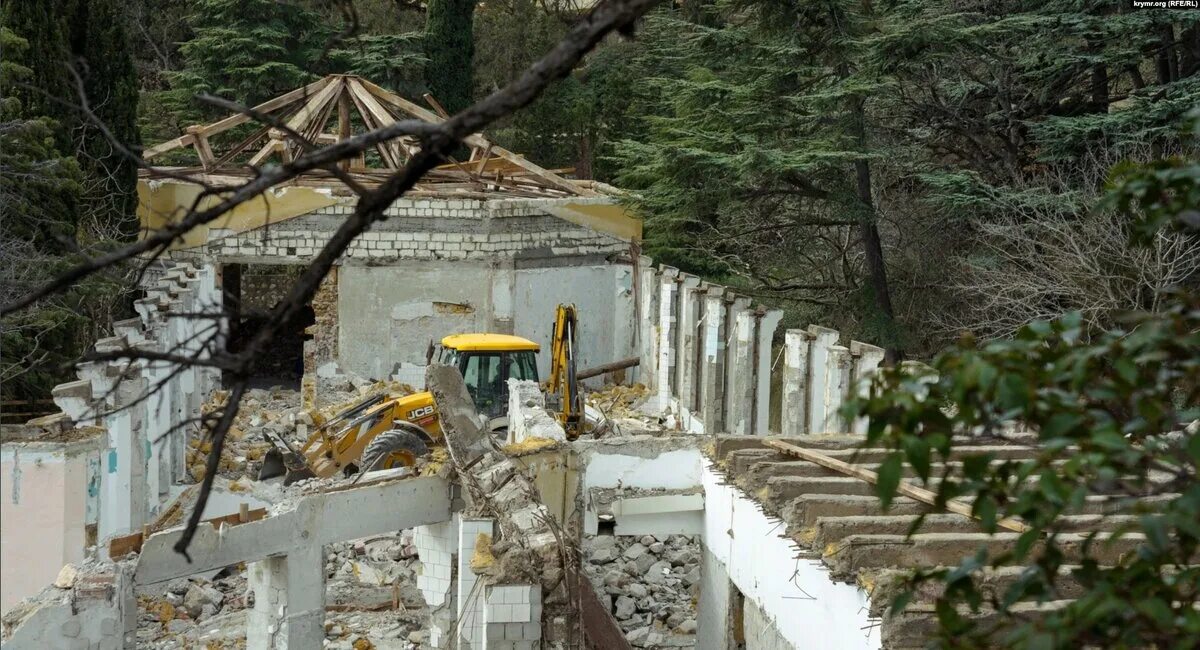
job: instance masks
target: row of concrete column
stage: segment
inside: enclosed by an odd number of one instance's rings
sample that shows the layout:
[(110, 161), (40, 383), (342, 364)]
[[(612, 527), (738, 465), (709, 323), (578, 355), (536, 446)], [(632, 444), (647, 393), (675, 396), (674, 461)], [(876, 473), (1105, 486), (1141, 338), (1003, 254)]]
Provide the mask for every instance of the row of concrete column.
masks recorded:
[(861, 393), (867, 389), (866, 378), (877, 370), (884, 357), (884, 349), (852, 340), (845, 346), (838, 344), (840, 336), (836, 330), (818, 326), (810, 326), (806, 329), (788, 329), (785, 334), (781, 430), (782, 435), (797, 435), (819, 433), (866, 433), (867, 421), (861, 417), (851, 421), (842, 414), (841, 410), (853, 390)]
[(651, 391), (650, 408), (657, 410), (669, 410), (679, 418), (681, 428), (695, 432), (769, 433), (771, 349), (772, 338), (783, 313), (779, 310), (751, 306), (751, 300), (723, 286), (714, 284), (643, 257), (639, 263), (637, 295), (638, 304), (639, 380)]
[[(101, 452), (95, 490), (89, 490), (88, 524), (96, 524), (99, 539), (141, 528), (171, 496), (169, 487), (184, 478), (188, 434), (196, 430), (200, 407), (220, 384), (220, 371), (200, 366), (183, 367), (163, 361), (121, 359), (81, 363), (77, 368), (78, 381), (60, 384), (51, 391), (56, 404), (75, 424), (104, 427), (107, 441)], [(223, 348), (226, 325), (220, 317), (221, 291), (214, 267), (174, 264), (145, 287), (145, 296), (134, 303), (138, 317), (114, 323), (114, 336), (98, 340), (94, 348), (100, 353), (142, 350), (206, 359), (210, 350)]]
[(680, 428), (695, 432), (719, 432), (762, 435), (771, 434), (771, 414), (779, 408), (782, 433), (789, 435), (826, 432), (865, 431), (865, 422), (846, 422), (838, 412), (856, 381), (874, 371), (883, 359), (883, 349), (851, 340), (840, 346), (838, 331), (818, 326), (785, 332), (782, 403), (771, 404), (771, 375), (778, 356), (771, 353), (775, 334), (783, 311), (753, 305), (750, 298), (665, 265), (654, 265), (648, 257), (639, 259), (637, 292), (639, 364), (638, 380), (650, 390), (649, 407), (656, 412), (669, 411), (679, 418)]

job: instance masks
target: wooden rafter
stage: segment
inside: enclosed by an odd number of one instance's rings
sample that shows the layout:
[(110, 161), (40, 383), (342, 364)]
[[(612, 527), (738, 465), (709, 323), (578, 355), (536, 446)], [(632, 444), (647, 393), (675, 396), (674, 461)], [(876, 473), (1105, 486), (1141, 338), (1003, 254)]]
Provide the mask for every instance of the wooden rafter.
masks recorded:
[[(196, 153), (203, 173), (223, 176), (238, 175), (277, 156), (285, 162), (302, 153), (304, 146), (293, 134), (321, 145), (353, 138), (356, 124), (374, 130), (408, 118), (436, 124), (450, 117), (433, 96), (423, 97), (433, 111), (390, 92), (362, 78), (351, 75), (331, 75), (253, 107), (255, 112), (267, 115), (287, 129), (261, 125), (251, 130), (241, 129), (221, 139), (233, 129), (253, 122), (247, 114), (233, 114), (210, 124), (189, 126), (184, 135), (145, 149), (142, 156), (149, 160), (178, 149), (191, 148)], [(522, 196), (598, 196), (591, 187), (565, 178), (559, 173), (532, 163), (519, 154), (506, 150), (477, 132), (464, 140), (471, 150), (469, 161), (452, 160), (434, 170), (418, 186), (428, 191), (497, 192)], [(340, 162), (341, 169), (367, 182), (380, 182), (389, 174), (401, 167), (420, 149), (417, 139), (405, 136), (377, 145), (379, 167), (367, 167), (365, 157)], [(333, 182), (328, 172), (315, 170), (306, 174), (316, 182)]]

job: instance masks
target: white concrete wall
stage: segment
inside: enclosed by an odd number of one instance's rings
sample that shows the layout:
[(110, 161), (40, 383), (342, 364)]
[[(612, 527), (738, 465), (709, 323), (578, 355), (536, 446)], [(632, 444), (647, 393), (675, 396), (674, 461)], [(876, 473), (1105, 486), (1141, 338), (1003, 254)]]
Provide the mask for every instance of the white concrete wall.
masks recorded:
[(476, 262), (403, 261), (387, 266), (341, 266), (338, 277), (338, 358), (343, 367), (365, 377), (383, 379), (389, 376), (397, 363), (425, 365), (427, 344), (432, 340), (436, 345), (445, 335), (488, 330), (490, 325), (492, 271), (486, 263)]
[[(704, 460), (700, 449), (688, 447), (658, 452), (651, 451), (654, 441), (635, 438), (625, 438), (616, 443), (606, 442), (591, 445), (580, 456), (580, 492), (584, 499), (584, 534), (597, 534), (598, 514), (588, 502), (588, 496), (593, 488), (625, 488), (639, 490), (688, 490), (700, 487)], [(698, 534), (700, 521), (699, 511), (689, 504), (676, 511), (659, 508), (652, 514), (637, 514), (617, 517), (616, 534), (622, 535), (665, 534)], [(621, 449), (628, 445), (628, 451)]]
[[(747, 637), (747, 647), (771, 648), (779, 646), (775, 633), (793, 647), (809, 650), (867, 650), (881, 647), (880, 634), (868, 619), (869, 602), (867, 594), (854, 585), (835, 583), (829, 580), (827, 570), (819, 559), (797, 558), (802, 550), (781, 536), (783, 523), (764, 514), (758, 505), (727, 484), (719, 473), (706, 466), (702, 472), (706, 500), (704, 546), (747, 600), (752, 600), (763, 616), (756, 623), (756, 646)], [(706, 640), (701, 645), (705, 648), (720, 648)]]
[(98, 436), (84, 442), (69, 444), (37, 443), (9, 443), (0, 448), (0, 521), (3, 525), (0, 541), (0, 611), (6, 611), (22, 599), (36, 594), (53, 581), (64, 564), (82, 562), (86, 548), (86, 503), (95, 460), (98, 456), (101, 441)]

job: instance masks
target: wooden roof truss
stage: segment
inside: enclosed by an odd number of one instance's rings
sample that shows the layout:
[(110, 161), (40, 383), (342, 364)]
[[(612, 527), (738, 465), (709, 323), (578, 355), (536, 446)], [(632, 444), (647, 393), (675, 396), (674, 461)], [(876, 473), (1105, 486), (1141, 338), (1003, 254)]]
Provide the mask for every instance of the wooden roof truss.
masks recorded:
[[(401, 120), (416, 119), (438, 124), (449, 116), (431, 95), (424, 96), (431, 108), (426, 108), (390, 92), (356, 75), (331, 75), (253, 107), (255, 112), (273, 117), (276, 124), (286, 125), (287, 130), (262, 124), (237, 142), (216, 144), (218, 140), (231, 140), (230, 130), (254, 121), (245, 113), (236, 113), (210, 124), (188, 126), (182, 136), (144, 150), (143, 157), (149, 161), (170, 151), (192, 147), (201, 166), (189, 170), (202, 175), (244, 175), (252, 172), (252, 168), (276, 160), (284, 163), (302, 155), (307, 144), (291, 135), (288, 130), (321, 147), (353, 137), (356, 126), (372, 131)], [(453, 160), (432, 170), (415, 189), (420, 193), (506, 194), (518, 196), (593, 196), (598, 194), (585, 184), (562, 177), (559, 172), (540, 167), (520, 155), (496, 145), (479, 133), (464, 139), (470, 153), (468, 160)], [(365, 185), (376, 184), (407, 163), (420, 146), (413, 137), (401, 137), (375, 146), (377, 160), (362, 155), (339, 163), (343, 170)], [(302, 180), (309, 184), (339, 183), (328, 171), (315, 171)]]

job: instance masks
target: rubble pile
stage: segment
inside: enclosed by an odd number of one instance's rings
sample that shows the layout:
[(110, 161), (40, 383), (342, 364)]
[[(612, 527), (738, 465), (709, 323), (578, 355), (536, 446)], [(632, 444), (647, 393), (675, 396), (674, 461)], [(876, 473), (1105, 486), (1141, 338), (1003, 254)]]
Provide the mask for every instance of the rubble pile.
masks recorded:
[[(323, 647), (336, 650), (412, 650), (427, 642), (429, 613), (415, 581), (417, 554), (410, 530), (395, 534), (329, 545), (326, 549), (326, 637)], [(247, 584), (244, 566), (234, 566), (221, 571), (210, 579), (195, 576), (137, 589), (139, 612), (137, 647), (155, 650), (172, 650), (180, 648), (244, 648), (246, 640), (246, 610), (254, 605), (254, 594)]]
[(609, 385), (599, 390), (589, 390), (585, 396), (590, 418), (592, 411), (601, 414), (606, 425), (604, 435), (616, 436), (638, 434), (667, 434), (679, 428), (679, 419), (669, 408), (659, 412), (652, 411), (649, 403), (651, 395), (649, 391), (643, 384), (637, 383), (630, 385)]
[(248, 588), (243, 570), (238, 567), (230, 567), (218, 573), (210, 580), (197, 576), (173, 580), (163, 584), (140, 587), (136, 590), (139, 613), (137, 629), (137, 644), (138, 648), (161, 649), (192, 647), (223, 648), (245, 647), (245, 609), (253, 603), (253, 596)]
[(602, 600), (606, 601), (631, 645), (644, 648), (693, 647), (696, 642), (696, 605), (699, 595), (701, 575), (699, 539), (674, 534), (661, 539), (653, 536), (622, 536), (600, 535), (585, 537), (583, 548), (586, 572)]

